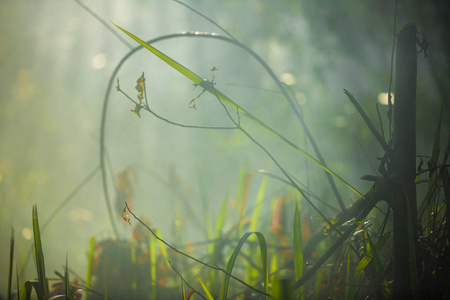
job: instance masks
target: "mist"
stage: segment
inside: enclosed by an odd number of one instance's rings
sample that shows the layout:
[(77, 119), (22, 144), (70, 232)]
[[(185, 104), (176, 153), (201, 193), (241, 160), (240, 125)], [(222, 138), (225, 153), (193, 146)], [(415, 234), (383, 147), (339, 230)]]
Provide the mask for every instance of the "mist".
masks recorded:
[[(192, 256), (199, 257), (208, 252), (206, 246), (194, 246), (208, 239), (208, 230), (213, 230), (223, 202), (229, 201), (223, 232), (235, 231), (241, 210), (242, 190), (251, 171), (262, 170), (287, 181), (283, 169), (313, 195), (312, 200), (325, 216), (332, 218), (339, 205), (323, 169), (306, 156), (234, 109), (226, 110), (214, 95), (208, 93), (145, 49), (137, 51), (121, 66), (115, 77), (111, 77), (122, 58), (138, 44), (114, 26), (118, 25), (145, 41), (178, 32), (209, 32), (234, 38), (257, 53), (272, 70), (293, 98), (329, 169), (358, 192), (365, 193), (372, 184), (359, 178), (365, 175), (375, 175), (383, 151), (343, 92), (344, 88), (353, 94), (379, 129), (378, 104), (384, 131), (388, 133), (387, 106), (379, 103), (379, 94), (389, 92), (393, 36), (394, 6), (392, 1), (372, 1), (362, 4), (348, 1), (318, 5), (301, 1), (191, 1), (185, 3), (221, 26), (227, 33), (210, 21), (176, 1), (88, 1), (82, 2), (106, 22), (106, 26), (75, 1), (5, 1), (1, 2), (0, 83), (0, 201), (1, 205), (0, 290), (6, 294), (10, 230), (15, 230), (15, 255), (21, 282), (35, 278), (36, 270), (32, 256), (28, 261), (33, 239), (31, 214), (33, 205), (37, 204), (42, 237), (48, 277), (55, 277), (54, 270), (63, 271), (67, 251), (71, 270), (82, 278), (86, 275), (89, 240), (92, 236), (99, 242), (111, 239), (129, 240), (138, 221), (130, 217), (131, 226), (122, 219), (125, 200), (136, 214), (150, 226), (158, 229), (165, 240), (181, 247), (180, 241), (194, 244)], [(151, 45), (208, 81), (215, 81), (215, 88), (317, 160), (317, 155), (293, 109), (275, 82), (256, 59), (232, 43), (211, 38), (184, 36), (159, 41)], [(417, 154), (431, 155), (437, 118), (444, 97), (441, 148), (446, 148), (449, 125), (447, 47), (441, 26), (431, 13), (421, 16), (418, 11), (429, 6), (411, 8), (400, 0), (398, 9), (397, 29), (407, 21), (416, 21), (419, 31), (426, 31), (432, 53), (429, 59), (418, 53)], [(269, 236), (275, 201), (291, 192), (292, 216), (295, 201), (299, 201), (301, 218), (318, 218), (317, 213), (289, 184), (260, 172), (251, 175), (244, 218), (251, 218), (261, 183), (265, 177), (267, 182), (260, 218), (258, 231)], [(150, 109), (165, 119), (179, 124), (222, 129), (190, 128), (174, 125), (143, 110), (138, 115), (132, 111), (136, 106), (117, 87), (137, 102), (137, 81), (144, 73), (145, 92)], [(104, 126), (106, 178), (112, 217), (108, 214), (100, 165), (101, 125), (106, 93), (112, 79)], [(333, 178), (346, 207), (359, 197), (343, 182)], [(230, 117), (241, 125), (261, 147), (236, 127)], [(212, 220), (213, 228), (205, 220), (205, 215)]]

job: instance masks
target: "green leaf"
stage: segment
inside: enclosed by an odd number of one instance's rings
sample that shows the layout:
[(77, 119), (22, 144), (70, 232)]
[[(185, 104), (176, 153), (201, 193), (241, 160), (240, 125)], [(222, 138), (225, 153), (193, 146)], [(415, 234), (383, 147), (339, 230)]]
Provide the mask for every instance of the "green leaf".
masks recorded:
[(39, 281), (33, 280), (34, 281), (29, 281), (25, 282), (24, 286), (20, 295), (20, 300), (27, 300), (31, 299), (32, 290), (34, 289), (38, 299), (45, 299), (44, 292)]

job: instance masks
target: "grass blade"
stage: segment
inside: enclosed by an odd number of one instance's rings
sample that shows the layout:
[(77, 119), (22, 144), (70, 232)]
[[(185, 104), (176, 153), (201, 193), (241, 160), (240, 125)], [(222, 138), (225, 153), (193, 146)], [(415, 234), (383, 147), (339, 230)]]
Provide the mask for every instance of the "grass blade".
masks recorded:
[[(238, 255), (243, 245), (248, 238), (253, 234), (257, 236), (260, 248), (260, 252), (262, 268), (264, 284), (264, 290), (266, 294), (268, 294), (268, 277), (267, 254), (267, 247), (265, 239), (263, 234), (259, 232), (246, 232), (241, 239), (229, 259), (226, 267), (226, 271), (227, 275), (225, 275), (223, 287), (223, 291), (220, 299), (226, 300), (227, 298), (230, 278), (229, 274), (231, 274), (235, 264)], [(268, 299), (267, 295), (266, 299)]]
[(201, 278), (199, 277), (197, 277), (197, 279), (202, 287), (206, 294), (206, 298), (209, 300), (214, 300), (214, 299), (204, 283), (203, 282)]
[(16, 264), (16, 293), (18, 298), (20, 296), (20, 292), (19, 288), (20, 284), (19, 283), (19, 273), (17, 263)]
[(145, 48), (179, 72), (199, 86), (221, 100), (223, 102), (247, 117), (259, 125), (263, 128), (281, 139), (289, 145), (301, 153), (320, 167), (345, 185), (359, 196), (362, 197), (364, 196), (343, 179), (305, 151), (258, 119), (249, 112), (241, 107), (221, 92), (215, 88), (211, 82), (202, 78), (190, 70), (150, 45), (136, 36), (115, 24), (116, 28), (117, 27)]
[[(161, 249), (161, 253), (163, 256), (168, 269), (172, 268), (171, 267), (169, 262), (169, 258), (166, 247), (162, 241), (158, 240), (160, 251)], [(154, 231), (157, 236), (162, 239), (161, 236), (160, 230), (157, 228), (155, 228)]]
[(150, 237), (149, 242), (149, 252), (150, 258), (149, 256), (150, 266), (150, 273), (151, 281), (150, 285), (151, 289), (151, 295), (152, 295), (151, 299), (156, 299), (157, 285), (156, 286), (157, 278), (156, 280), (157, 260), (157, 253), (156, 240)]
[(70, 285), (68, 269), (68, 252), (66, 252), (66, 259), (65, 274), (64, 278), (65, 290), (65, 296), (66, 300), (68, 300), (72, 298), (70, 295)]
[(351, 299), (350, 297), (349, 299), (350, 285), (350, 253), (351, 253), (347, 247), (347, 260), (346, 277), (345, 296), (345, 300)]
[(258, 228), (258, 220), (260, 219), (260, 215), (263, 207), (262, 203), (264, 199), (268, 180), (267, 177), (263, 177), (258, 193), (255, 205), (251, 219), (249, 230), (250, 231), (252, 232), (257, 230)]
[[(293, 248), (295, 278), (297, 282), (303, 275), (303, 252), (302, 231), (300, 218), (299, 213), (298, 203), (296, 202), (295, 208), (294, 223), (294, 227), (293, 231), (294, 237), (293, 244), (294, 242)], [(304, 299), (303, 290), (303, 286), (301, 286), (299, 290), (300, 295), (302, 300)]]
[(240, 231), (241, 225), (241, 218), (243, 214), (243, 209), (245, 209), (245, 202), (244, 204), (245, 198), (244, 198), (246, 183), (247, 183), (248, 171), (247, 166), (245, 166), (240, 168), (236, 193), (236, 197), (235, 199), (236, 205), (241, 207), (236, 234), (236, 238), (237, 238), (241, 235)]
[(9, 263), (8, 282), (7, 299), (10, 300), (11, 298), (11, 294), (12, 278), (12, 274), (14, 255), (14, 229), (12, 226), (11, 230), (10, 245), (10, 254)]
[(48, 289), (45, 271), (44, 255), (43, 253), (39, 225), (37, 208), (34, 204), (32, 214), (33, 226), (34, 240), (35, 260), (38, 276), (38, 281), (42, 288), (42, 294), (37, 296), (40, 299), (45, 299)]
[[(222, 234), (222, 230), (224, 226), (225, 221), (229, 202), (228, 196), (226, 196), (223, 201), (219, 214), (217, 218), (215, 230), (215, 239), (218, 241), (221, 239)], [(213, 246), (213, 252), (211, 255), (211, 263), (216, 264), (220, 258), (219, 257), (223, 248), (223, 244), (217, 241)], [(210, 271), (210, 287), (215, 288), (217, 285), (217, 275), (216, 270), (212, 269)]]
[[(91, 237), (90, 239), (90, 243), (88, 253), (88, 262), (87, 266), (86, 283), (86, 289), (88, 292), (91, 286), (92, 274), (94, 260), (95, 252), (95, 245), (96, 247), (95, 237)], [(87, 295), (87, 298), (89, 298), (89, 292)]]

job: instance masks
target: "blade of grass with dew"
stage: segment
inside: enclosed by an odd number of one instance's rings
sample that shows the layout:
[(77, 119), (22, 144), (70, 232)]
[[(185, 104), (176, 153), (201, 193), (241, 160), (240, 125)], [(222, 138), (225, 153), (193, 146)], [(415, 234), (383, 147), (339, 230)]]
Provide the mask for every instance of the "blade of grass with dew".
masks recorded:
[[(297, 282), (303, 275), (303, 250), (302, 233), (301, 222), (300, 220), (298, 203), (296, 200), (295, 207), (294, 224), (293, 233), (294, 237), (293, 238), (293, 249), (295, 278)], [(304, 299), (303, 286), (299, 288), (299, 292), (302, 300)]]
[(197, 279), (202, 287), (206, 294), (206, 298), (209, 300), (214, 300), (214, 299), (206, 286), (200, 277), (197, 277)]
[[(88, 254), (87, 274), (86, 275), (86, 290), (89, 290), (91, 286), (92, 276), (93, 265), (94, 261), (95, 253), (95, 245), (96, 247), (95, 237), (91, 237), (90, 240)], [(89, 293), (88, 296), (89, 298)]]
[(7, 296), (7, 300), (12, 300), (11, 296), (12, 276), (13, 269), (14, 251), (14, 229), (15, 228), (11, 227), (10, 247), (9, 265), (8, 278)]
[(345, 185), (358, 195), (358, 196), (363, 197), (356, 189), (335, 173), (326, 167), (316, 159), (302, 149), (273, 129), (244, 109), (214, 87), (210, 81), (202, 78), (187, 68), (166, 55), (136, 36), (117, 25), (113, 24), (141, 45), (173, 68), (178, 71), (199, 86), (213, 95), (217, 97), (223, 102), (255, 122), (263, 128), (276, 136), (301, 153), (320, 167)]
[[(227, 299), (230, 278), (229, 274), (231, 274), (235, 264), (238, 255), (243, 245), (250, 235), (254, 234), (257, 236), (260, 248), (261, 263), (262, 267), (264, 286), (264, 290), (267, 295), (268, 293), (268, 277), (267, 254), (267, 245), (263, 234), (259, 232), (246, 232), (241, 239), (229, 259), (226, 267), (226, 271), (227, 275), (225, 275), (223, 287), (224, 287), (223, 292), (221, 295), (220, 299), (224, 300)], [(269, 298), (266, 296), (266, 300)]]
[(33, 205), (32, 217), (33, 223), (33, 227), (35, 255), (35, 260), (38, 276), (38, 280), (42, 287), (43, 294), (40, 299), (44, 299), (46, 297), (48, 289), (47, 285), (47, 281), (45, 271), (44, 255), (43, 253), (39, 225), (37, 209), (37, 205)]

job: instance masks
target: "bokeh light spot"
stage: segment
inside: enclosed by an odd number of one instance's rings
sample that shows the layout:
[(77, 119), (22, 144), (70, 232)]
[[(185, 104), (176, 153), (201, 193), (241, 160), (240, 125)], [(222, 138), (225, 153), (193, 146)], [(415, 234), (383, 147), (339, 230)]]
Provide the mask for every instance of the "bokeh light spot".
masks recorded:
[(95, 55), (92, 60), (92, 65), (93, 69), (101, 69), (105, 67), (107, 60), (107, 58), (105, 54), (104, 53), (100, 53), (96, 55)]
[[(385, 93), (383, 92), (378, 94), (378, 102), (383, 105), (388, 105), (388, 93)], [(392, 104), (394, 104), (394, 95), (392, 92), (391, 94), (392, 99), (391, 97)]]
[(280, 81), (290, 86), (291, 85), (295, 85), (297, 81), (296, 77), (293, 74), (289, 73), (282, 73), (280, 77)]
[(32, 230), (29, 228), (25, 227), (24, 229), (23, 227), (21, 234), (22, 232), (22, 236), (27, 240), (30, 240), (33, 236)]

